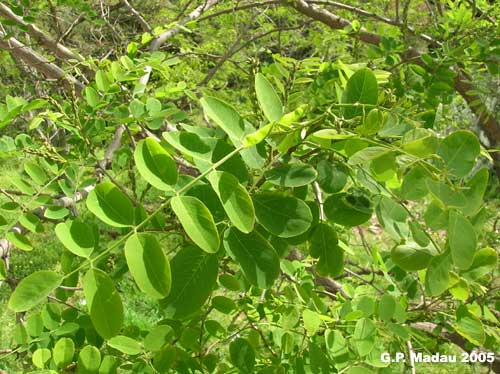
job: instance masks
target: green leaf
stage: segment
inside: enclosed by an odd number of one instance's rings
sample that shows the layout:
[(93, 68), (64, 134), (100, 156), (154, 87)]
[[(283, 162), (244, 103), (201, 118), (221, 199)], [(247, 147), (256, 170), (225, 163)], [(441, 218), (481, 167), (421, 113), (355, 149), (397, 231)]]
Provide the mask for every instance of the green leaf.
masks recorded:
[(487, 188), (489, 176), (489, 172), (487, 168), (480, 168), (474, 175), (465, 185), (466, 188), (463, 193), (466, 200), (466, 204), (461, 209), (465, 215), (472, 216), (476, 214), (479, 210), (483, 204), (483, 198)]
[(232, 224), (241, 231), (247, 233), (253, 230), (255, 222), (255, 212), (252, 200), (244, 187), (239, 183), (237, 178), (230, 174), (231, 173), (215, 171), (209, 174), (208, 179), (212, 187), (221, 201), (222, 205)]
[(177, 216), (181, 224), (189, 237), (202, 249), (209, 253), (216, 253), (220, 244), (219, 235), (212, 216), (207, 207), (197, 198), (189, 196), (176, 196), (171, 199), (170, 203), (173, 210)]
[(454, 325), (455, 330), (470, 342), (477, 346), (481, 346), (484, 344), (486, 337), (485, 331), (483, 325), (480, 320), (469, 312), (465, 306), (461, 306), (457, 309), (456, 316), (456, 322)]
[(113, 337), (107, 341), (108, 346), (118, 350), (123, 353), (130, 355), (135, 355), (140, 354), (142, 350), (140, 344), (135, 340), (129, 337), (121, 335)]
[[(348, 81), (342, 97), (342, 104), (355, 104), (357, 103), (362, 104), (376, 105), (378, 100), (378, 85), (376, 77), (370, 69), (366, 68), (362, 68), (352, 75)], [(368, 113), (372, 107), (368, 105), (363, 112), (363, 107), (343, 107), (343, 113), (345, 118), (350, 119), (363, 114), (364, 112)]]
[(229, 298), (222, 296), (216, 296), (212, 298), (212, 305), (214, 308), (222, 313), (226, 314), (230, 314), (237, 309), (237, 306), (235, 302)]
[(386, 294), (385, 294), (381, 296), (378, 306), (378, 314), (379, 318), (383, 321), (390, 321), (393, 316), (395, 312), (396, 306), (396, 302), (393, 296)]
[(231, 362), (243, 373), (252, 373), (255, 365), (255, 352), (253, 348), (248, 341), (242, 338), (237, 338), (231, 342), (229, 346), (229, 350)]
[(109, 88), (110, 84), (110, 83), (105, 72), (101, 70), (98, 70), (95, 75), (95, 78), (97, 87), (100, 91), (107, 92)]
[(57, 341), (54, 347), (53, 352), (53, 358), (57, 368), (61, 369), (66, 367), (73, 361), (73, 357), (75, 352), (75, 345), (72, 339), (68, 338), (62, 338)]
[[(181, 131), (176, 132), (166, 132), (162, 135), (168, 143), (186, 155), (192, 157), (197, 168), (202, 172), (207, 170), (220, 160), (230, 153), (234, 151), (234, 147), (223, 141), (213, 138), (200, 137), (198, 134)], [(235, 154), (216, 169), (229, 172), (238, 178), (239, 182), (244, 182), (248, 181), (248, 173), (247, 168), (242, 159), (240, 154)]]
[(33, 364), (38, 368), (42, 369), (44, 368), (46, 363), (51, 359), (52, 355), (50, 350), (46, 348), (39, 348), (33, 353), (32, 360)]
[(446, 168), (449, 172), (458, 177), (463, 177), (471, 171), (480, 152), (480, 145), (478, 139), (472, 132), (464, 130), (458, 130), (443, 139), (436, 153), (445, 161)]
[(5, 239), (6, 239), (10, 242), (16, 247), (23, 250), (24, 251), (29, 251), (33, 250), (33, 246), (27, 237), (22, 234), (13, 231), (9, 231), (9, 232), (5, 234)]
[(47, 175), (43, 169), (36, 162), (30, 161), (26, 161), (24, 164), (24, 170), (37, 185), (45, 185), (49, 179)]
[(52, 220), (60, 220), (64, 218), (70, 213), (69, 209), (68, 209), (63, 206), (49, 206), (44, 212), (44, 217), (45, 217)]
[(411, 154), (418, 157), (425, 157), (434, 154), (438, 146), (438, 140), (435, 136), (433, 132), (427, 129), (421, 128), (416, 128), (405, 133), (402, 139), (402, 149)]
[(172, 328), (168, 325), (158, 325), (149, 332), (144, 339), (144, 346), (145, 350), (149, 351), (154, 352), (160, 351), (168, 342), (173, 336), (174, 332)]
[(302, 316), (305, 329), (306, 329), (307, 333), (310, 337), (315, 336), (318, 331), (321, 324), (321, 319), (319, 314), (311, 310), (307, 309), (306, 308), (303, 312)]
[(317, 131), (312, 134), (315, 137), (320, 139), (335, 140), (343, 140), (355, 137), (357, 135), (353, 134), (346, 134), (340, 133), (336, 130), (332, 129), (322, 129)]
[(146, 108), (150, 116), (154, 116), (160, 112), (161, 112), (162, 107), (161, 103), (158, 99), (149, 97), (146, 102)]
[(419, 222), (415, 221), (410, 221), (409, 224), (410, 229), (412, 238), (416, 243), (422, 247), (425, 247), (429, 245), (430, 241), (429, 237), (422, 228)]
[(435, 201), (431, 201), (426, 210), (424, 214), (424, 219), (426, 224), (433, 230), (438, 230), (446, 228), (448, 221), (448, 211), (441, 206), (443, 205)]
[(309, 240), (310, 252), (312, 257), (320, 259), (317, 265), (317, 270), (324, 275), (329, 275), (334, 277), (339, 275), (343, 272), (344, 266), (344, 252), (338, 245), (338, 240), (337, 235), (333, 227), (326, 223), (322, 222), (315, 227)]
[(411, 170), (404, 176), (401, 188), (401, 194), (404, 199), (413, 200), (417, 200), (421, 199), (427, 195), (428, 191), (426, 183), (427, 178), (431, 176), (430, 172), (419, 164), (409, 169)]
[[(244, 136), (255, 132), (255, 129), (249, 124), (244, 121), (233, 107), (223, 101), (220, 100), (213, 97), (206, 97), (201, 99), (201, 103), (204, 110), (208, 117), (212, 119), (229, 137), (234, 146), (237, 147), (241, 146)], [(267, 160), (266, 159), (265, 148), (262, 143), (260, 144), (241, 151), (241, 155), (246, 164), (252, 168), (259, 169), (263, 167)]]
[(11, 295), (8, 304), (9, 309), (15, 312), (23, 312), (31, 309), (42, 301), (55, 289), (62, 283), (62, 276), (54, 272), (46, 270), (42, 270), (31, 274), (23, 279), (21, 281), (17, 286)]
[(268, 192), (255, 194), (253, 198), (257, 220), (267, 231), (279, 237), (288, 238), (302, 234), (308, 230), (311, 225), (313, 219), (311, 211), (305, 202), (297, 198), (276, 193)]
[(279, 97), (271, 84), (263, 74), (257, 73), (255, 77), (255, 87), (257, 99), (260, 106), (269, 122), (276, 122), (280, 120), (283, 115), (283, 106), (281, 101)]
[(55, 228), (55, 233), (60, 242), (71, 252), (78, 256), (88, 258), (93, 251), (96, 245), (96, 239), (92, 227), (78, 220), (74, 220), (57, 224)]
[(5, 261), (3, 260), (1, 260), (0, 263), (0, 280), (3, 280), (7, 278), (7, 270), (5, 265)]
[(387, 154), (391, 152), (391, 149), (384, 147), (376, 146), (369, 147), (358, 151), (352, 155), (349, 159), (348, 163), (351, 165), (356, 165), (361, 164), (365, 162), (371, 161), (377, 158)]
[(464, 276), (475, 280), (480, 278), (496, 269), (498, 260), (498, 253), (492, 248), (487, 247), (479, 250), (475, 253), (472, 264), (468, 270), (463, 274)]
[(443, 203), (447, 207), (462, 207), (466, 205), (466, 201), (465, 197), (461, 191), (455, 191), (446, 184), (445, 182), (435, 181), (431, 179), (427, 179), (426, 184), (427, 188), (432, 195), (437, 199)]
[(93, 88), (89, 86), (87, 86), (84, 90), (84, 95), (88, 104), (89, 105), (93, 108), (97, 107), (99, 105), (100, 101), (100, 97), (96, 90)]
[(143, 233), (139, 233), (131, 236), (126, 242), (124, 251), (129, 270), (138, 286), (142, 291), (151, 297), (157, 299), (165, 297), (169, 294), (171, 286), (171, 272), (169, 262), (167, 257), (156, 237), (150, 234)]
[(176, 163), (168, 153), (158, 142), (151, 138), (147, 138), (139, 142), (134, 152), (134, 159), (139, 172), (144, 179), (154, 187), (163, 191), (171, 191), (172, 187), (171, 186), (176, 184), (178, 176)]
[(77, 374), (97, 374), (100, 366), (101, 360), (101, 356), (100, 351), (95, 347), (90, 345), (86, 345), (80, 352), (78, 357), (77, 366)]
[(372, 175), (374, 179), (380, 182), (384, 182), (389, 181), (396, 178), (397, 174), (398, 166), (396, 160), (396, 156), (394, 152), (383, 154), (383, 155), (372, 160), (370, 164), (370, 170)]
[(280, 274), (279, 258), (271, 244), (255, 231), (248, 234), (242, 233), (235, 228), (231, 228), (225, 232), (224, 239), (224, 247), (230, 256), (240, 265), (244, 275), (251, 284), (261, 288), (267, 288), (271, 287)]
[(230, 138), (234, 145), (238, 146), (243, 137), (245, 130), (242, 118), (234, 108), (225, 102), (213, 97), (201, 98), (201, 103), (204, 110), (208, 117), (212, 119)]
[(99, 374), (117, 374), (117, 369), (120, 363), (117, 357), (108, 355), (107, 355), (103, 357), (103, 358), (99, 368)]
[(174, 363), (177, 358), (177, 355), (179, 351), (176, 347), (172, 346), (168, 346), (159, 352), (156, 353), (153, 358), (153, 367), (160, 373), (168, 373), (170, 368)]
[(145, 107), (143, 103), (139, 100), (138, 99), (134, 99), (130, 102), (129, 106), (129, 110), (132, 115), (136, 118), (140, 118), (145, 112)]
[(246, 148), (248, 148), (258, 144), (262, 142), (269, 134), (273, 128), (274, 127), (274, 123), (270, 123), (260, 128), (254, 132), (249, 134), (244, 137), (242, 141), (242, 145)]
[(134, 225), (134, 208), (131, 202), (126, 195), (122, 192), (111, 182), (103, 182), (88, 194), (86, 202), (87, 208), (93, 213), (102, 221), (107, 224), (116, 227), (125, 227)]
[(302, 163), (291, 163), (276, 167), (265, 172), (264, 174), (268, 182), (283, 187), (297, 187), (307, 185), (316, 180), (318, 174), (312, 166)]
[(398, 245), (393, 249), (391, 253), (392, 259), (396, 265), (403, 269), (407, 271), (416, 271), (427, 268), (433, 257), (431, 253), (427, 249), (409, 245)]
[(474, 255), (476, 251), (477, 243), (476, 235), (472, 224), (461, 214), (454, 210), (449, 211), (448, 236), (449, 245), (453, 262), (459, 269), (468, 269), (472, 264)]
[(343, 189), (347, 182), (348, 173), (346, 167), (342, 165), (332, 163), (327, 160), (321, 160), (316, 167), (318, 175), (316, 180), (324, 192), (329, 193), (335, 193), (340, 191)]
[(404, 207), (396, 201), (385, 196), (380, 196), (376, 198), (376, 212), (379, 223), (392, 238), (398, 241), (408, 236), (408, 226), (406, 222), (408, 217), (408, 213)]
[(374, 323), (370, 319), (362, 318), (357, 321), (352, 339), (353, 339), (353, 343), (360, 356), (366, 356), (371, 352), (374, 347), (375, 343), (376, 328)]
[(36, 191), (26, 179), (19, 177), (10, 177), (10, 182), (18, 189), (22, 192), (29, 195), (33, 195), (37, 192)]
[(434, 257), (431, 261), (427, 269), (425, 279), (425, 283), (426, 293), (430, 296), (438, 296), (448, 289), (450, 281), (451, 261), (450, 257), (449, 252), (446, 252)]
[(219, 277), (219, 282), (222, 286), (231, 291), (239, 291), (241, 286), (239, 280), (234, 276), (230, 274), (221, 274)]
[(164, 301), (166, 308), (166, 313), (176, 318), (184, 318), (197, 311), (201, 308), (211, 294), (216, 282), (218, 271), (218, 261), (216, 256), (208, 254), (197, 247), (193, 246), (187, 246), (182, 249), (175, 255), (171, 261), (172, 277), (172, 288), (170, 294)]
[(98, 269), (90, 269), (86, 274), (83, 280), (83, 289), (85, 297), (90, 313), (90, 317), (95, 329), (99, 335), (106, 339), (108, 339), (118, 334), (122, 327), (124, 318), (123, 308), (121, 299), (115, 287), (113, 282), (106, 273)]
[(33, 337), (38, 337), (43, 333), (44, 329), (43, 321), (41, 315), (39, 314), (32, 314), (26, 321), (26, 329), (29, 335)]
[(29, 212), (19, 217), (19, 223), (32, 233), (38, 233), (43, 232), (43, 228), (38, 217), (32, 213)]
[(366, 191), (360, 188), (352, 187), (348, 191), (331, 195), (324, 201), (324, 208), (327, 218), (333, 222), (341, 225), (350, 227), (359, 225), (369, 220), (373, 212), (372, 202), (370, 201), (370, 197)]
[(336, 357), (342, 356), (349, 352), (347, 342), (342, 334), (339, 330), (335, 330), (325, 329), (325, 341), (328, 352), (331, 356)]

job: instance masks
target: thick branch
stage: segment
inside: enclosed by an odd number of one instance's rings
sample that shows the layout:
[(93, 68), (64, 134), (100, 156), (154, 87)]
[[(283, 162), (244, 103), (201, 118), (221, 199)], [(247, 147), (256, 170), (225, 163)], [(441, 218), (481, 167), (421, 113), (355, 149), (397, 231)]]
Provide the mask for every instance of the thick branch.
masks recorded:
[(39, 42), (42, 48), (49, 52), (53, 53), (59, 59), (67, 62), (70, 60), (83, 61), (82, 57), (68, 49), (68, 48), (54, 40), (35, 25), (24, 21), (23, 18), (17, 15), (8, 7), (4, 4), (0, 2), (0, 15), (19, 24), (26, 28), (29, 35)]
[[(343, 29), (352, 26), (352, 23), (348, 20), (338, 16), (328, 11), (303, 0), (297, 0), (289, 2), (288, 0), (284, 0), (285, 4), (291, 5), (296, 10), (301, 13), (334, 29)], [(377, 34), (369, 32), (366, 29), (362, 28), (355, 33), (352, 33), (351, 36), (370, 44), (378, 45), (381, 41), (381, 36)]]
[(84, 88), (83, 84), (67, 73), (56, 65), (50, 62), (45, 58), (23, 44), (13, 37), (4, 40), (5, 34), (0, 30), (0, 48), (7, 50), (14, 56), (18, 58), (31, 67), (42, 74), (48, 79), (55, 80), (61, 80), (69, 88), (74, 88), (78, 94)]

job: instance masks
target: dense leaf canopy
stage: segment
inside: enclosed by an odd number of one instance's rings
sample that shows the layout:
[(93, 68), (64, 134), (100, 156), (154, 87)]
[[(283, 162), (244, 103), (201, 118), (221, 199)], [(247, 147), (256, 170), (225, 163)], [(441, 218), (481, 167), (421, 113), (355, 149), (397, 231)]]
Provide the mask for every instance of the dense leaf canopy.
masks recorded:
[[(0, 373), (331, 373), (500, 372), (500, 298), (499, 255), (500, 99), (500, 4), (485, 0), (318, 1), (314, 0), (181, 0), (161, 1), (7, 0), (0, 5)], [(418, 359), (439, 353), (456, 357), (456, 362), (427, 363)]]

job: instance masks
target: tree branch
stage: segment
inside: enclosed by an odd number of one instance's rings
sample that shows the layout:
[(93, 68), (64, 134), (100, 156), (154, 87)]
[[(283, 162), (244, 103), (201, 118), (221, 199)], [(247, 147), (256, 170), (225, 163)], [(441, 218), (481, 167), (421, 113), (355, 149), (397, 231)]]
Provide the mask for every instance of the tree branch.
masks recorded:
[(153, 30), (149, 24), (139, 12), (132, 6), (128, 0), (122, 0), (122, 1), (125, 6), (135, 17), (141, 25), (144, 31), (149, 33), (153, 33)]
[(63, 45), (54, 40), (35, 25), (24, 21), (23, 18), (17, 15), (8, 7), (4, 3), (0, 3), (0, 15), (26, 28), (28, 34), (40, 43), (41, 47), (47, 51), (52, 53), (62, 61), (69, 62), (69, 60), (73, 60), (81, 62), (84, 58), (73, 52)]
[[(476, 94), (471, 83), (472, 79), (460, 66), (452, 73), (456, 74), (454, 85), (455, 90), (463, 97), (472, 112), (478, 117), (481, 130), (484, 131), (490, 142), (490, 146), (494, 147), (500, 144), (500, 125), (491, 112), (490, 114), (484, 105), (480, 96)], [(311, 3), (304, 0), (282, 0), (284, 4), (291, 6), (299, 12), (334, 29), (342, 29), (353, 26), (351, 22)], [(378, 46), (381, 40), (381, 36), (377, 34), (369, 32), (362, 28), (357, 32), (348, 35), (369, 44)], [(430, 68), (421, 58), (421, 53), (412, 47), (402, 54), (405, 59), (410, 59), (426, 69)], [(498, 151), (493, 154), (497, 176), (500, 178), (500, 155)]]
[(16, 39), (12, 37), (5, 39), (5, 33), (0, 30), (0, 48), (7, 50), (14, 56), (18, 58), (28, 65), (42, 74), (48, 79), (57, 81), (61, 80), (67, 88), (74, 89), (78, 94), (83, 90), (84, 85), (69, 74), (56, 65), (50, 62), (45, 58), (23, 44)]
[(222, 0), (205, 0), (204, 3), (196, 8), (190, 13), (181, 21), (175, 26), (164, 32), (159, 35), (151, 42), (150, 51), (153, 52), (157, 50), (170, 38), (182, 30), (182, 26), (189, 22), (194, 20), (198, 18), (207, 10)]

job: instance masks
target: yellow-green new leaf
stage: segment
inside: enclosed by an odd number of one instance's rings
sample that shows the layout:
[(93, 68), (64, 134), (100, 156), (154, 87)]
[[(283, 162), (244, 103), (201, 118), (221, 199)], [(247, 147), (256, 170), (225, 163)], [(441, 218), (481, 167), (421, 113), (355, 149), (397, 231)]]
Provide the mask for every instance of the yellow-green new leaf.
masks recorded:
[(171, 199), (171, 206), (173, 210), (187, 234), (200, 248), (209, 253), (214, 253), (218, 250), (220, 243), (219, 235), (213, 218), (208, 208), (197, 198), (189, 196), (176, 196)]
[(246, 148), (256, 145), (263, 141), (271, 131), (274, 125), (274, 123), (270, 123), (262, 127), (256, 131), (252, 133), (245, 136), (242, 142), (242, 145)]
[(46, 298), (51, 292), (61, 284), (62, 280), (62, 276), (52, 271), (42, 270), (32, 274), (23, 279), (17, 286), (9, 299), (8, 306), (13, 312), (23, 312), (31, 309)]
[(120, 351), (121, 352), (130, 355), (137, 355), (142, 351), (139, 343), (135, 340), (129, 337), (121, 335), (119, 335), (110, 339), (107, 343), (109, 346)]
[(266, 117), (270, 122), (276, 122), (280, 120), (283, 115), (283, 106), (281, 101), (279, 97), (271, 84), (263, 74), (257, 73), (255, 77), (255, 88), (258, 102)]
[(171, 191), (172, 187), (171, 186), (176, 184), (178, 176), (177, 170), (175, 162), (165, 149), (155, 140), (151, 138), (147, 138), (137, 144), (136, 150), (134, 152), (134, 159), (139, 172), (146, 181), (156, 188), (165, 191)]
[(209, 182), (221, 201), (222, 205), (232, 224), (241, 231), (247, 233), (251, 232), (253, 229), (255, 221), (255, 210), (251, 198), (246, 190), (238, 181), (238, 179), (231, 174), (226, 172), (216, 172), (211, 173), (208, 178)]
[(129, 270), (138, 286), (141, 290), (153, 298), (158, 299), (164, 298), (169, 294), (171, 286), (171, 273), (168, 259), (155, 236), (143, 233), (132, 235), (125, 244), (125, 255)]
[(54, 347), (53, 352), (53, 358), (56, 365), (60, 369), (64, 368), (72, 362), (75, 351), (75, 344), (71, 338), (62, 338), (57, 341)]

